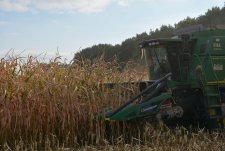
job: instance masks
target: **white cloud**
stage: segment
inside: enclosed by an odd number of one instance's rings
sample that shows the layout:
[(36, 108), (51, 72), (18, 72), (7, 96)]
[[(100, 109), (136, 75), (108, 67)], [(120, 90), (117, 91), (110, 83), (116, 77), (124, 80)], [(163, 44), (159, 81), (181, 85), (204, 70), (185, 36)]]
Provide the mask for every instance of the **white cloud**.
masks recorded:
[(118, 5), (125, 6), (127, 6), (130, 2), (132, 0), (118, 0)]
[(70, 11), (89, 12), (97, 12), (102, 11), (105, 7), (111, 3), (111, 0), (65, 0), (38, 0), (40, 1), (35, 1), (34, 4), (37, 8), (37, 9), (42, 10), (57, 12), (59, 11), (62, 12), (66, 11), (66, 12)]
[(0, 10), (11, 11), (21, 12), (25, 12), (28, 11), (29, 8), (28, 7), (29, 3), (30, 5), (31, 0), (4, 0), (0, 1)]
[(43, 11), (58, 12), (99, 12), (103, 11), (106, 7), (113, 3), (117, 3), (119, 5), (124, 6), (128, 5), (130, 1), (134, 1), (132, 0), (1, 0), (0, 3), (0, 10), (8, 11), (25, 12), (29, 11), (31, 12), (45, 10)]

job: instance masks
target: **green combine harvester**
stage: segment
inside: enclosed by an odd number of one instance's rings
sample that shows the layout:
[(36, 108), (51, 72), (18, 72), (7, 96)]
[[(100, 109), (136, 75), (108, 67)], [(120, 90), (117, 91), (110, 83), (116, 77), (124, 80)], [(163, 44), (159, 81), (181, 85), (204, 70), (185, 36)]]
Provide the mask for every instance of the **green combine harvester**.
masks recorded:
[(174, 125), (181, 124), (185, 126), (190, 126), (190, 125), (209, 128), (210, 129), (215, 129), (225, 128), (225, 27), (205, 27), (201, 25), (193, 26), (181, 29), (174, 32), (174, 37), (167, 39), (154, 39), (141, 42), (139, 46), (143, 53), (149, 70), (149, 81), (145, 85), (142, 83), (140, 88), (141, 90), (140, 94), (127, 101), (127, 103), (116, 109), (105, 109), (100, 115), (108, 120), (119, 121), (124, 121), (148, 119), (154, 119), (162, 120), (169, 125)]

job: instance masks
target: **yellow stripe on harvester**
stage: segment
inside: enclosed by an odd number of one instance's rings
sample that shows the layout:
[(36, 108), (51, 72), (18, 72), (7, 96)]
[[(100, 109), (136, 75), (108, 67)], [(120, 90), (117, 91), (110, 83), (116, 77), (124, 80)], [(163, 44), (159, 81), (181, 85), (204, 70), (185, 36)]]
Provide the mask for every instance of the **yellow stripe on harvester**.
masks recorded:
[(110, 118), (105, 118), (106, 121), (110, 121)]
[(212, 108), (210, 108), (208, 109), (209, 115), (214, 116), (216, 115), (216, 110)]
[(225, 84), (225, 80), (221, 81), (212, 81), (206, 83), (208, 84)]

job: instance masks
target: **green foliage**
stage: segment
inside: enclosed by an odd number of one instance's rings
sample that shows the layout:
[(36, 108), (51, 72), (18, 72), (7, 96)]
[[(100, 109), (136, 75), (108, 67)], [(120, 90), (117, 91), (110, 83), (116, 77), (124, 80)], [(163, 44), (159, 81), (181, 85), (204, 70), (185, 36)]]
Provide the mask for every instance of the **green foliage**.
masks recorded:
[(96, 45), (89, 48), (86, 48), (77, 53), (76, 53), (74, 58), (75, 60), (86, 59), (95, 60), (93, 59), (99, 58), (103, 59), (106, 61), (110, 61), (115, 59), (115, 57), (120, 64), (124, 64), (130, 60), (132, 60), (136, 62), (141, 64), (143, 61), (141, 61), (141, 52), (139, 48), (138, 47), (138, 43), (142, 42), (144, 40), (162, 38), (166, 38), (171, 37), (174, 31), (174, 30), (185, 27), (198, 24), (207, 25), (211, 26), (212, 25), (225, 24), (225, 8), (213, 7), (213, 8), (208, 10), (204, 15), (200, 15), (199, 17), (195, 18), (188, 17), (172, 26), (173, 25), (163, 25), (159, 28), (152, 30), (151, 29), (149, 33), (144, 32), (140, 34), (136, 34), (136, 36), (129, 38), (124, 41), (119, 45), (102, 44)]
[(105, 53), (106, 49), (109, 56), (110, 56), (113, 51), (114, 51), (114, 47), (115, 47), (117, 46), (113, 46), (109, 44), (98, 44), (100, 45), (95, 45), (90, 48), (83, 49), (82, 51), (76, 54), (76, 59), (77, 59), (81, 60), (79, 59), (89, 58), (90, 60), (94, 60), (92, 59), (103, 57), (104, 54), (105, 56)]
[(170, 25), (166, 26), (168, 25), (162, 25), (159, 30), (158, 28), (154, 31), (151, 30), (150, 33), (150, 39), (161, 38), (167, 38), (171, 36), (174, 30), (174, 29), (175, 28)]
[(221, 24), (225, 24), (225, 7), (221, 9), (218, 7), (213, 7), (213, 8), (208, 10), (205, 14), (206, 15), (202, 15), (200, 16), (196, 19), (198, 23), (200, 23), (204, 25), (210, 25)]
[(187, 17), (187, 18), (181, 21), (176, 24), (175, 25), (176, 30), (177, 29), (189, 26), (193, 25), (198, 24), (196, 19), (194, 18)]
[(82, 51), (75, 54), (75, 60), (86, 59), (95, 60), (93, 59), (99, 58), (103, 59), (107, 61), (111, 61), (115, 59), (116, 58), (118, 62), (122, 63), (123, 62), (125, 63), (130, 60), (137, 60), (140, 58), (141, 52), (140, 52), (138, 47), (138, 43), (144, 40), (145, 40), (149, 39), (149, 35), (145, 32), (141, 34), (137, 34), (135, 37), (127, 39), (124, 41), (123, 41), (121, 45), (117, 45), (113, 46), (108, 44), (101, 44), (93, 46), (89, 48), (83, 49)]

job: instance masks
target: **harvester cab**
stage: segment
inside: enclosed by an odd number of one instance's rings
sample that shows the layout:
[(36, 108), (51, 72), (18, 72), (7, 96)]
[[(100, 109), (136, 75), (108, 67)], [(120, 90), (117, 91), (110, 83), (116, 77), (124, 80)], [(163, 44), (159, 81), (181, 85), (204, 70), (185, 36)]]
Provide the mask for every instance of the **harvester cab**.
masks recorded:
[(191, 125), (210, 128), (225, 128), (225, 69), (225, 28), (218, 27), (210, 28), (206, 28), (200, 25), (199, 25), (181, 29), (176, 31), (174, 37), (167, 39), (154, 39), (141, 42), (139, 46), (144, 55), (149, 73), (149, 79), (152, 83), (148, 86), (136, 96), (131, 99), (125, 104), (117, 109), (108, 111), (106, 112), (105, 117), (111, 120), (122, 121), (142, 119), (163, 119), (166, 123), (175, 125), (180, 124), (187, 126)]
[[(156, 80), (170, 72), (172, 73), (172, 79), (175, 80), (180, 79), (180, 75), (179, 74), (180, 72), (179, 59), (182, 55), (178, 53), (181, 52), (181, 40), (179, 39), (155, 39), (153, 40), (145, 41), (140, 44), (141, 50), (142, 48), (142, 53), (144, 53), (145, 58), (149, 73), (149, 79), (154, 80)], [(187, 52), (187, 57), (191, 56)]]

